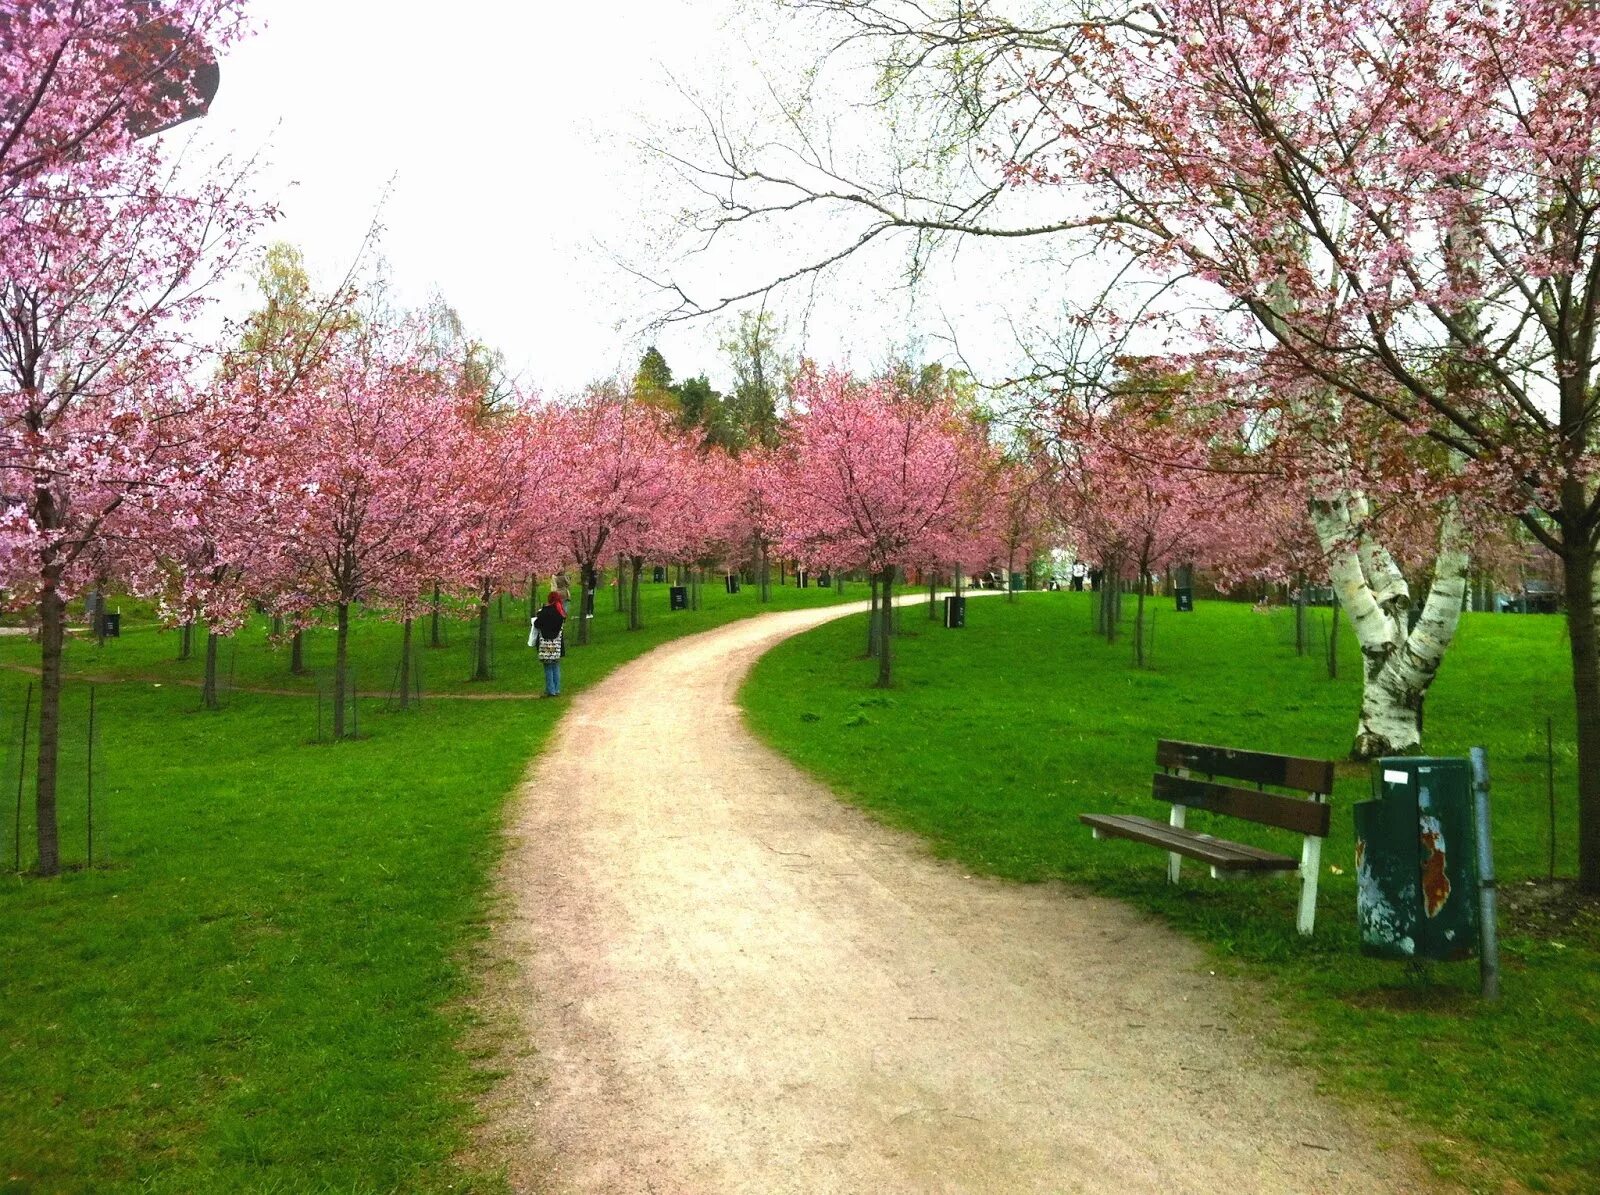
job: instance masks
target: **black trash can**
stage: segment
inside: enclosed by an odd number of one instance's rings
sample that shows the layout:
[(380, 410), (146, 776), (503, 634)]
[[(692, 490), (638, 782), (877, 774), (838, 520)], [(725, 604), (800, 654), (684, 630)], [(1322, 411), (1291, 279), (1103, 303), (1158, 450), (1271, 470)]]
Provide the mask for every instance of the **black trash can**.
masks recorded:
[(965, 611), (966, 597), (958, 595), (953, 595), (944, 597), (944, 627), (952, 629), (959, 629), (965, 627)]
[(1476, 823), (1469, 761), (1461, 758), (1393, 757), (1376, 760), (1373, 766), (1373, 799), (1353, 805), (1356, 835), (1357, 911), (1363, 953), (1385, 957), (1448, 960), (1469, 958), (1478, 946), (1479, 894)]
[(1175, 587), (1175, 603), (1177, 612), (1193, 612), (1193, 592), (1192, 588), (1184, 586)]
[(102, 637), (107, 638), (115, 638), (120, 637), (120, 612), (105, 612), (100, 615), (102, 622)]
[(663, 583), (666, 579), (666, 571), (664, 567), (660, 566), (655, 566), (652, 570), (652, 583)]
[(818, 574), (816, 579), (816, 583), (819, 588), (826, 588), (831, 587), (833, 583), (833, 579), (830, 573), (825, 571)]
[(686, 610), (688, 605), (688, 594), (687, 587), (674, 585), (669, 588), (670, 609), (675, 611), (680, 610)]

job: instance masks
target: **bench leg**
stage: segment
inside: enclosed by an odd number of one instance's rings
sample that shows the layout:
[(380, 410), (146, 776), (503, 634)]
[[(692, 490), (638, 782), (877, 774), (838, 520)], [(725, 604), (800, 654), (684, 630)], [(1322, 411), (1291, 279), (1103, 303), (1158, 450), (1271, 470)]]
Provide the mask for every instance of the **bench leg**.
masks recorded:
[(1304, 936), (1310, 936), (1313, 932), (1316, 906), (1322, 839), (1308, 834), (1304, 839), (1300, 872), (1302, 882), (1297, 921), (1298, 932)]
[[(1169, 852), (1168, 861), (1168, 882), (1174, 884), (1178, 883), (1181, 869), (1182, 856), (1174, 852)], [(1181, 829), (1185, 827), (1186, 815), (1186, 806), (1179, 804), (1173, 804), (1170, 809), (1169, 824), (1173, 827)]]

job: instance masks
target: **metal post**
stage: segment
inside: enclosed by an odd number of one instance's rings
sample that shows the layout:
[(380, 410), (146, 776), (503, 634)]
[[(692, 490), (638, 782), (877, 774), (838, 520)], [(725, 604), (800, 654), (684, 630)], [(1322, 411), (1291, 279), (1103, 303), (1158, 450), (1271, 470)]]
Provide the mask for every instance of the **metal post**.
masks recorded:
[(1553, 881), (1555, 877), (1557, 849), (1557, 815), (1554, 774), (1553, 729), (1553, 716), (1547, 715), (1546, 737), (1547, 741), (1547, 791), (1549, 838), (1548, 849), (1548, 879)]
[(28, 734), (31, 718), (31, 705), (33, 693), (33, 683), (29, 682), (26, 693), (19, 761), (16, 799), (15, 836), (15, 871), (21, 873), (21, 825), (27, 754)]
[(88, 722), (86, 755), (87, 759), (86, 772), (86, 818), (87, 840), (87, 866), (92, 869), (94, 862), (93, 811), (94, 757), (96, 700), (96, 687), (91, 683), (88, 688)]
[(1496, 918), (1496, 883), (1494, 874), (1490, 828), (1489, 776), (1485, 748), (1474, 747), (1469, 751), (1473, 777), (1480, 894), (1480, 951), (1481, 995), (1487, 1001), (1498, 1001), (1500, 973)]

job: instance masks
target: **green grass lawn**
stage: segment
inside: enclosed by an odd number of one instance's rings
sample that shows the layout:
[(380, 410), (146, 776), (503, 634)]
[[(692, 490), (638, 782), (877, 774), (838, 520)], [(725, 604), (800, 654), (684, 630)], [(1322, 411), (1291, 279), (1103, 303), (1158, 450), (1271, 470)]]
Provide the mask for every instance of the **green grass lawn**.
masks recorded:
[[(0, 1099), (0, 1192), (122, 1191), (497, 1191), (500, 1182), (459, 1163), (482, 1077), (464, 1051), (473, 944), (481, 934), (503, 803), (564, 708), (565, 702), (430, 700), (430, 690), (530, 692), (542, 686), (542, 669), (525, 644), (525, 611), (508, 601), (508, 621), (496, 623), (496, 680), (469, 685), (468, 624), (453, 624), (448, 647), (425, 653), (423, 705), (401, 715), (377, 697), (360, 703), (360, 740), (316, 744), (314, 681), (288, 677), (288, 650), (270, 647), (259, 623), (223, 651), (238, 686), (221, 712), (200, 710), (199, 659), (176, 661), (177, 634), (133, 621), (119, 641), (71, 643), (67, 665), (73, 675), (160, 677), (96, 685), (95, 866), (43, 881), (11, 872), (18, 739), (27, 675), (0, 668), (0, 777)], [(829, 591), (782, 589), (763, 607), (751, 587), (731, 598), (717, 585), (699, 611), (668, 613), (665, 586), (645, 587), (646, 629), (630, 633), (602, 594), (593, 646), (571, 649), (562, 688), (571, 694), (662, 641), (757, 612), (838, 600)], [(85, 861), (86, 683), (70, 683), (64, 707), (62, 854), (69, 866)], [(360, 686), (377, 692), (391, 681), (400, 646), (396, 627), (363, 620), (352, 635)], [(37, 646), (15, 638), (0, 640), (0, 664), (36, 665)], [(24, 761), (23, 868), (32, 864), (31, 760)], [(310, 667), (331, 667), (332, 632), (316, 630), (307, 644)], [(246, 683), (306, 688), (308, 696), (276, 697), (242, 692)]]
[[(1477, 1001), (1477, 963), (1440, 964), (1419, 972), (1357, 952), (1351, 804), (1369, 793), (1365, 767), (1341, 767), (1313, 940), (1300, 939), (1293, 928), (1297, 884), (1283, 879), (1216, 882), (1192, 864), (1178, 888), (1165, 884), (1165, 856), (1149, 846), (1092, 839), (1078, 812), (1166, 813), (1148, 794), (1155, 738), (1167, 737), (1338, 759), (1348, 753), (1360, 699), (1354, 637), (1344, 630), (1341, 680), (1330, 681), (1320, 654), (1296, 657), (1290, 610), (1260, 613), (1245, 604), (1203, 603), (1189, 616), (1158, 600), (1153, 667), (1135, 670), (1128, 641), (1110, 645), (1092, 635), (1088, 594), (1028, 594), (1015, 606), (993, 599), (969, 605), (967, 630), (953, 633), (906, 611), (893, 691), (874, 690), (875, 663), (862, 659), (862, 619), (836, 621), (783, 644), (759, 662), (742, 696), (756, 731), (878, 818), (926, 836), (935, 852), (986, 872), (1028, 882), (1056, 876), (1134, 901), (1211, 946), (1219, 960), (1270, 983), (1288, 1013), (1279, 1045), (1320, 1070), (1333, 1088), (1394, 1107), (1418, 1126), (1424, 1151), (1442, 1173), (1490, 1190), (1508, 1176), (1537, 1189), (1596, 1191), (1600, 1158), (1600, 926), (1591, 918), (1554, 930), (1527, 910), (1549, 887), (1527, 885), (1547, 869), (1546, 716), (1555, 718), (1558, 874), (1573, 874), (1575, 756), (1567, 653), (1561, 619), (1535, 616), (1467, 615), (1426, 705), (1426, 750), (1451, 755), (1485, 744), (1492, 764), (1496, 861), (1509, 909), (1503, 929), (1504, 999), (1492, 1008)], [(1216, 832), (1250, 839), (1249, 825), (1229, 820)], [(1266, 833), (1255, 840), (1290, 851), (1297, 842)], [(1315, 611), (1312, 636), (1321, 641), (1327, 612)]]

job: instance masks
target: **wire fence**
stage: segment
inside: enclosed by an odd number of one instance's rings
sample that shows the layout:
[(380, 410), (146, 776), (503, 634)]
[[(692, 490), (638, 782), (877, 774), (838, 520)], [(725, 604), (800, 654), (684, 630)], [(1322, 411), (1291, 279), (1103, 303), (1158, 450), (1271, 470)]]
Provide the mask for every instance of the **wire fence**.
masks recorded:
[[(105, 685), (63, 682), (57, 733), (56, 788), (55, 800), (60, 863), (65, 871), (105, 865), (112, 857), (114, 808), (108, 807), (104, 739), (114, 740), (119, 716), (116, 700), (107, 701)], [(38, 813), (37, 798), (40, 698), (36, 681), (28, 683), (9, 709), (0, 708), (0, 726), (4, 726), (4, 758), (0, 765), (0, 779), (11, 789), (0, 864), (20, 873), (38, 867)]]
[(314, 729), (310, 742), (325, 743), (341, 738), (360, 738), (360, 704), (357, 669), (347, 666), (345, 683), (342, 693), (337, 692), (336, 669), (319, 669), (312, 673), (315, 700), (312, 704), (314, 709)]

